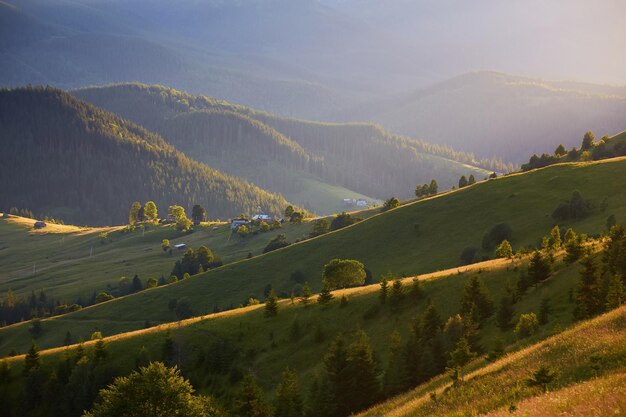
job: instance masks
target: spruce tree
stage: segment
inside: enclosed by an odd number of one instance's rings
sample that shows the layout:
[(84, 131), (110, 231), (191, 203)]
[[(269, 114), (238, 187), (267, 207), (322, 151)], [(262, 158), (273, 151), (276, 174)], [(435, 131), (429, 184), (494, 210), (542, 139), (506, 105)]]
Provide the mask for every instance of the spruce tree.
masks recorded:
[(378, 380), (378, 370), (369, 339), (364, 331), (359, 330), (353, 343), (349, 346), (347, 354), (347, 372), (350, 384), (351, 390), (350, 396), (341, 399), (346, 402), (351, 412), (362, 410), (373, 404), (378, 400), (380, 392), (380, 386)]
[(513, 319), (515, 312), (513, 306), (512, 300), (509, 296), (505, 296), (501, 298), (500, 305), (497, 311), (496, 316), (497, 324), (501, 331), (507, 331), (512, 327), (513, 323)]
[(424, 289), (422, 281), (417, 277), (412, 278), (412, 284), (410, 290), (410, 295), (413, 299), (418, 300), (424, 297)]
[(527, 380), (527, 384), (530, 386), (537, 386), (541, 387), (544, 393), (548, 391), (548, 385), (556, 379), (557, 375), (556, 371), (546, 366), (541, 366), (538, 370), (533, 373), (532, 377)]
[(278, 298), (274, 290), (272, 289), (269, 294), (266, 300), (264, 310), (264, 316), (267, 317), (273, 317), (277, 315), (278, 313)]
[(396, 305), (403, 299), (404, 295), (403, 287), (401, 279), (398, 278), (393, 280), (393, 282), (391, 290), (390, 301), (394, 304), (392, 305)]
[(476, 353), (472, 352), (468, 342), (466, 338), (461, 338), (457, 344), (454, 351), (450, 352), (450, 359), (447, 366), (455, 370), (455, 375), (459, 374), (458, 375), (461, 382), (465, 381), (464, 380), (463, 367), (471, 361), (475, 356), (476, 358)]
[(583, 268), (580, 272), (580, 281), (576, 291), (576, 305), (574, 315), (576, 319), (584, 319), (592, 317), (602, 312), (604, 306), (602, 294), (603, 290), (601, 276), (594, 258), (590, 256), (586, 256), (581, 262)]
[(475, 184), (476, 181), (474, 175), (472, 174), (471, 173), (468, 179), (468, 185), (472, 185)]
[(497, 257), (510, 259), (513, 255), (513, 251), (511, 246), (508, 240), (503, 240), (496, 250), (495, 254), (496, 254)]
[(101, 336), (97, 341), (94, 346), (94, 351), (93, 355), (94, 359), (94, 363), (98, 364), (105, 361), (108, 355), (108, 352), (104, 341)]
[(327, 405), (334, 411), (334, 415), (341, 416), (345, 416), (349, 415), (351, 411), (347, 400), (352, 394), (352, 387), (348, 372), (348, 364), (347, 351), (344, 339), (339, 335), (331, 344), (323, 359), (324, 367), (328, 381), (328, 388), (331, 395), (330, 403)]
[(549, 317), (552, 311), (552, 308), (550, 304), (550, 300), (548, 297), (544, 297), (541, 301), (540, 306), (538, 317), (538, 321), (540, 325), (544, 325), (548, 323), (549, 321)]
[(314, 377), (310, 387), (310, 391), (307, 400), (306, 413), (306, 417), (323, 417), (336, 416), (336, 402), (328, 376), (324, 373), (317, 373)]
[(562, 244), (560, 229), (558, 225), (557, 225), (552, 228), (548, 242), (548, 246), (551, 251), (554, 251), (560, 249)]
[(32, 370), (40, 368), (40, 358), (39, 349), (37, 345), (33, 341), (25, 357), (24, 364), (24, 373), (27, 373)]
[(301, 291), (300, 302), (305, 305), (309, 305), (311, 294), (312, 296), (311, 290), (308, 284), (306, 281)]
[(433, 195), (437, 194), (438, 190), (438, 184), (436, 180), (434, 179), (432, 179), (428, 188), (428, 194)]
[(389, 360), (387, 368), (384, 375), (383, 389), (385, 396), (392, 396), (402, 391), (405, 387), (404, 371), (405, 363), (402, 339), (400, 335), (397, 331), (393, 331), (390, 337), (389, 344)]
[(240, 385), (239, 391), (235, 399), (235, 415), (239, 416), (254, 417), (271, 417), (272, 415), (271, 411), (256, 380), (252, 374), (248, 373), (244, 377)]
[(319, 304), (324, 305), (328, 305), (332, 299), (333, 298), (333, 294), (332, 293), (327, 285), (324, 285), (319, 295), (317, 300)]
[(175, 353), (175, 343), (173, 339), (169, 330), (167, 330), (164, 341), (162, 347), (162, 354), (163, 362), (168, 365), (172, 365), (174, 363)]
[(493, 315), (494, 309), (494, 305), (491, 294), (483, 282), (478, 276), (474, 275), (469, 280), (464, 289), (464, 293), (461, 305), (461, 315), (464, 316), (469, 314), (474, 304), (477, 308), (480, 315), (480, 319), (483, 320)]
[(387, 278), (383, 276), (380, 281), (380, 286), (379, 297), (381, 304), (385, 304), (387, 300), (388, 292), (388, 282)]
[(626, 294), (625, 292), (622, 278), (616, 274), (611, 276), (608, 286), (605, 305), (607, 310), (609, 310), (620, 307), (624, 302), (626, 298)]
[(535, 251), (532, 256), (528, 270), (528, 276), (530, 283), (536, 286), (550, 277), (551, 273), (551, 268), (549, 263), (547, 259), (543, 257), (540, 251)]
[(299, 386), (297, 376), (293, 370), (288, 368), (283, 371), (281, 381), (276, 389), (274, 413), (274, 417), (303, 417), (303, 401), (300, 394)]

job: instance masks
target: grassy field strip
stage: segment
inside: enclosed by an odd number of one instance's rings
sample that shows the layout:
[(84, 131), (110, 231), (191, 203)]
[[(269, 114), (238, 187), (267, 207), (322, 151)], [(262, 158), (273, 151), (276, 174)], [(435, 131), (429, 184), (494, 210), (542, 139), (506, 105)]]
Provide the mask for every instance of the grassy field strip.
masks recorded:
[(626, 373), (620, 372), (616, 374), (587, 381), (539, 396), (526, 399), (518, 403), (516, 412), (512, 412), (505, 408), (489, 413), (486, 417), (497, 417), (520, 416), (529, 417), (533, 416), (542, 417), (585, 416), (603, 417), (608, 416), (621, 416), (626, 415)]
[[(130, 338), (152, 333), (189, 326), (204, 320), (210, 320), (241, 315), (264, 307), (264, 303), (211, 314), (158, 325), (148, 328), (118, 334), (103, 338), (107, 342)], [(464, 266), (401, 279), (403, 285), (410, 286), (415, 278), (426, 281), (449, 277), (460, 273), (482, 270), (492, 270), (509, 265), (513, 265), (517, 263), (523, 263), (523, 260), (516, 260), (497, 259)], [(372, 284), (366, 286), (342, 289), (333, 291), (334, 298), (338, 298), (345, 295), (347, 297), (374, 293), (380, 290), (379, 284)], [(72, 345), (42, 350), (41, 355), (48, 355), (75, 348), (80, 344), (76, 343)], [(291, 302), (288, 298), (279, 301), (280, 307), (284, 308), (289, 306)], [(10, 361), (23, 360), (24, 354), (6, 358)], [(68, 313), (64, 315), (43, 319), (42, 322), (51, 321), (74, 313)], [(29, 322), (20, 322), (3, 328), (5, 329), (22, 325)], [(315, 302), (317, 298), (317, 293), (311, 297), (311, 302)], [(96, 342), (91, 340), (83, 343), (88, 346)], [(114, 299), (106, 303), (114, 302)], [(91, 306), (85, 309), (95, 307)]]
[[(465, 384), (470, 384), (474, 379), (508, 369), (520, 362), (529, 361), (552, 349), (556, 350), (561, 346), (569, 350), (579, 348), (581, 346), (568, 346), (568, 343), (581, 342), (577, 338), (581, 339), (584, 334), (594, 338), (587, 344), (600, 346), (604, 343), (609, 345), (612, 340), (624, 342), (626, 338), (626, 325), (622, 323), (620, 329), (604, 329), (598, 330), (598, 328), (611, 322), (626, 322), (626, 305), (594, 319), (583, 322), (561, 333), (516, 352), (512, 352), (495, 362), (468, 373), (465, 378)], [(420, 406), (432, 401), (430, 395), (434, 392), (438, 395), (442, 395), (445, 389), (451, 387), (450, 378), (446, 375), (440, 375), (413, 391), (390, 400), (363, 413), (362, 416), (378, 416), (395, 417), (419, 415), (414, 411)], [(624, 363), (618, 371), (623, 373), (626, 369)], [(482, 358), (476, 361), (485, 361)]]

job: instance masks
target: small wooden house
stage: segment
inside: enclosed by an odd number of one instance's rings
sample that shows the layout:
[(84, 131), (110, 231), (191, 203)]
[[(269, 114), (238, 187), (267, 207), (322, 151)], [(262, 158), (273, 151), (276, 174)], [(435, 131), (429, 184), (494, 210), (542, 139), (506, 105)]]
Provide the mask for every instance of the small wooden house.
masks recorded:
[(45, 222), (41, 221), (36, 221), (34, 224), (34, 228), (37, 229), (45, 228), (48, 225)]

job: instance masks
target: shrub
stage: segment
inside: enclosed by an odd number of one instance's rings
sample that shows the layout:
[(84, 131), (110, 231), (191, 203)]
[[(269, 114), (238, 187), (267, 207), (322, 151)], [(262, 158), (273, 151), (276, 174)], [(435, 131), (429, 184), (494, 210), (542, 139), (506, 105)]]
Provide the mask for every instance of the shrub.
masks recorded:
[(538, 329), (539, 325), (538, 319), (535, 313), (528, 313), (526, 314), (521, 314), (518, 322), (516, 326), (514, 331), (518, 338), (523, 338), (528, 337), (536, 333)]

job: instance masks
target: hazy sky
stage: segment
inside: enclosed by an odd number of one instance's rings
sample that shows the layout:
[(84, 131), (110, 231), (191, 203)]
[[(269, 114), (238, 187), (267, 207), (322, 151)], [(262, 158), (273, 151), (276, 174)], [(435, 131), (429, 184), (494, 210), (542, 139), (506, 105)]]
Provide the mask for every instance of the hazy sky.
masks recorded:
[(432, 61), (434, 71), (443, 72), (476, 69), (499, 70), (517, 74), (552, 78), (626, 84), (626, 0), (480, 0), (321, 0), (327, 5), (339, 8), (396, 35), (401, 34), (408, 42), (419, 45), (419, 53), (414, 59), (421, 60), (426, 56)]

